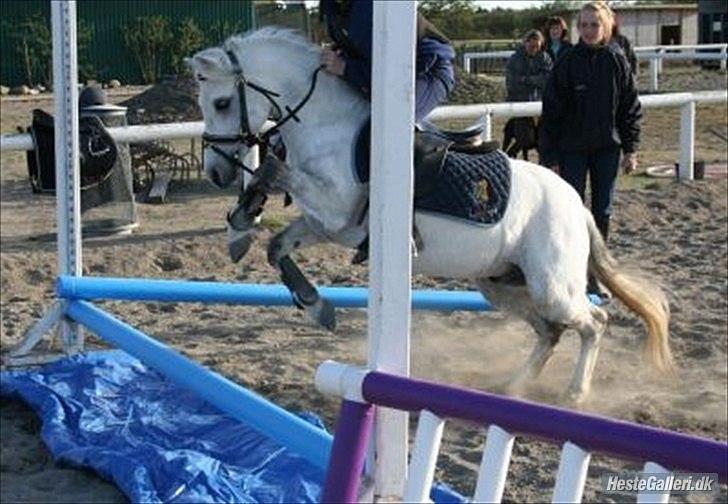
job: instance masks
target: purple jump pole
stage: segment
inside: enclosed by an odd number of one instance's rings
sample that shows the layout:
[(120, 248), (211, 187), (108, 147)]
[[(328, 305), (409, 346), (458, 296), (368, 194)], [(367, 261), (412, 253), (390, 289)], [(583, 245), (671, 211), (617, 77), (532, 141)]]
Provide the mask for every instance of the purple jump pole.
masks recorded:
[(343, 399), (341, 407), (330, 456), (326, 479), (321, 499), (321, 503), (358, 503), (358, 492), (366, 455), (368, 443), (373, 424), (375, 407), (371, 405)]
[(426, 409), (439, 416), (471, 421), (481, 425), (495, 424), (512, 433), (531, 436), (558, 443), (569, 441), (590, 452), (599, 452), (621, 458), (655, 462), (670, 470), (703, 473), (717, 473), (722, 483), (728, 479), (728, 444), (660, 429), (495, 395), (486, 393), (401, 377), (373, 371), (367, 374), (362, 383), (362, 394), (365, 400), (374, 404), (414, 412)]

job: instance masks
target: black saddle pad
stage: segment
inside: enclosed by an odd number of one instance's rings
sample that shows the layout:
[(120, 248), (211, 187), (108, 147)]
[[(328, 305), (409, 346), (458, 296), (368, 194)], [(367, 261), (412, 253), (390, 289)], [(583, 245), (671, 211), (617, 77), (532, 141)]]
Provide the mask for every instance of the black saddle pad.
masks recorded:
[(433, 189), (426, 195), (415, 200), (415, 209), (442, 214), (483, 224), (496, 224), (503, 216), (509, 199), (511, 183), (511, 171), (509, 159), (501, 150), (480, 154), (470, 154), (453, 151), (447, 153), (440, 175), (434, 183)]

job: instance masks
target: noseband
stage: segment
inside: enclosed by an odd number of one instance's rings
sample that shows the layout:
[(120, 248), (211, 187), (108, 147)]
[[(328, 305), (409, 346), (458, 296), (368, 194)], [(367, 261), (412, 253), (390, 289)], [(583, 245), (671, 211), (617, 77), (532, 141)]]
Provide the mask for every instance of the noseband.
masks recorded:
[[(243, 74), (242, 68), (237, 57), (232, 51), (228, 50), (226, 53), (232, 65), (236, 80), (236, 85), (240, 106), (240, 122), (239, 131), (232, 135), (220, 135), (204, 132), (202, 136), (203, 148), (210, 148), (232, 165), (242, 169), (251, 174), (254, 172), (239, 159), (238, 153), (230, 154), (221, 149), (218, 144), (234, 144), (239, 143), (244, 144), (249, 148), (258, 145), (265, 151), (268, 147), (270, 137), (275, 133), (287, 122), (292, 119), (300, 123), (300, 119), (295, 115), (309, 100), (315, 88), (319, 71), (323, 68), (322, 64), (313, 73), (309, 90), (302, 100), (292, 109), (285, 105), (287, 114), (284, 116), (275, 98), (280, 96), (280, 94), (248, 81)], [(245, 90), (246, 86), (263, 95), (272, 105), (275, 110), (275, 115), (278, 119), (274, 126), (263, 133), (253, 133), (250, 128), (246, 100)]]

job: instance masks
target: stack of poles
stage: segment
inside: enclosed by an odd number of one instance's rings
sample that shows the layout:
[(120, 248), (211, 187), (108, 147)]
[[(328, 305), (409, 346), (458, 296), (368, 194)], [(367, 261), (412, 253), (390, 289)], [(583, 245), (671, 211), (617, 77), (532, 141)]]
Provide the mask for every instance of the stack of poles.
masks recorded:
[[(563, 445), (552, 502), (580, 502), (591, 456), (595, 452), (622, 459), (645, 462), (643, 474), (667, 476), (672, 471), (717, 475), (720, 482), (728, 481), (728, 444), (717, 441), (531, 402), (374, 371), (369, 371), (329, 361), (320, 366), (315, 377), (319, 391), (343, 397), (322, 502), (358, 502), (363, 454), (369, 438), (374, 405), (421, 414), (403, 494), (404, 502), (425, 502), (429, 500), (445, 419), (456, 419), (488, 427), (484, 450), (473, 502), (501, 502), (512, 448), (516, 434)], [(668, 502), (669, 490), (658, 495), (640, 494), (637, 502)]]

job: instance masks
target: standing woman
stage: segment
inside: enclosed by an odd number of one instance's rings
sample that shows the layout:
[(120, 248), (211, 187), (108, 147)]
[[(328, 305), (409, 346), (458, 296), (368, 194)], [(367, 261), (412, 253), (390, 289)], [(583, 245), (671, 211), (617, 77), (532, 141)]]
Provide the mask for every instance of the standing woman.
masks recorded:
[(545, 50), (550, 56), (553, 62), (556, 62), (557, 58), (563, 54), (567, 48), (572, 46), (568, 36), (567, 24), (563, 17), (557, 16), (553, 16), (547, 20), (544, 31), (544, 35), (546, 39)]
[[(578, 16), (579, 43), (558, 59), (544, 91), (540, 147), (541, 163), (559, 174), (584, 198), (587, 173), (590, 179), (591, 195), (591, 210), (598, 228), (606, 241), (608, 237), (614, 192), (620, 164), (620, 150), (623, 155), (621, 164), (625, 174), (633, 173), (637, 166), (636, 151), (640, 137), (641, 108), (633, 76), (624, 54), (610, 44), (614, 21), (613, 12), (603, 1), (585, 3)], [(590, 292), (605, 295), (594, 280), (590, 279)]]
[(578, 16), (579, 42), (559, 59), (546, 85), (543, 98), (543, 129), (540, 139), (541, 163), (557, 172), (583, 197), (588, 173), (591, 189), (591, 210), (601, 234), (607, 240), (615, 186), (620, 163), (620, 150), (623, 154), (621, 166), (626, 174), (632, 173), (637, 167), (636, 151), (640, 136), (641, 108), (633, 76), (624, 55), (609, 44), (613, 23), (613, 13), (603, 1), (585, 3)]

